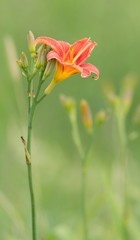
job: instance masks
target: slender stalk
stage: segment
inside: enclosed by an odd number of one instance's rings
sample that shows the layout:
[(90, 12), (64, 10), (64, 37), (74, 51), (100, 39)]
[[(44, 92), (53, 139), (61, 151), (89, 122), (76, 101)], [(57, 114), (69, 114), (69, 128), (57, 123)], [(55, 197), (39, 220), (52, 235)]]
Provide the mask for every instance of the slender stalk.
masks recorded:
[(39, 100), (38, 98), (37, 104), (39, 104), (46, 96), (46, 94), (45, 94), (41, 97), (40, 98)]
[[(29, 164), (27, 164), (28, 175), (29, 189), (30, 193), (31, 207), (32, 224), (32, 239), (35, 240), (36, 240), (36, 217), (35, 204), (35, 200), (33, 187), (32, 174), (32, 166), (30, 162)], [(29, 83), (28, 90), (28, 95), (29, 93), (28, 100), (28, 122), (27, 139), (27, 149), (31, 157), (31, 139), (32, 127), (33, 111), (31, 103), (32, 99), (31, 94), (32, 89), (31, 88), (31, 83)]]
[(28, 175), (29, 187), (30, 191), (31, 205), (32, 222), (32, 239), (35, 240), (37, 239), (36, 230), (36, 217), (35, 204), (35, 200), (33, 187), (32, 176), (32, 169), (31, 164), (26, 165), (28, 166)]
[(128, 235), (126, 227), (127, 223), (128, 207), (127, 190), (127, 160), (128, 162), (127, 155), (127, 140), (125, 126), (125, 116), (122, 115), (122, 116), (118, 114), (117, 117), (118, 127), (120, 140), (121, 148), (121, 152), (120, 150), (122, 164), (123, 174), (122, 184), (123, 192), (123, 201), (122, 222), (122, 236), (124, 240), (128, 240)]
[(84, 236), (84, 240), (88, 240), (88, 227), (87, 218), (86, 203), (86, 192), (87, 186), (86, 188), (87, 178), (87, 173), (84, 167), (84, 164), (82, 164), (82, 180), (81, 178), (82, 186), (82, 194), (81, 192), (82, 198), (82, 206), (83, 222), (83, 226)]
[[(32, 130), (32, 125), (34, 113), (37, 105), (37, 98), (39, 94), (41, 87), (42, 83), (40, 80), (38, 87), (35, 98), (33, 98), (33, 92), (32, 85), (31, 81), (29, 82), (28, 83), (28, 121), (27, 138), (27, 149), (31, 158), (31, 148)], [(36, 228), (36, 214), (35, 203), (35, 199), (33, 185), (32, 166), (31, 162), (27, 162), (28, 177), (29, 187), (30, 195), (31, 205), (31, 209), (32, 227), (32, 240), (36, 240), (37, 239)]]
[(79, 153), (80, 158), (81, 162), (81, 207), (82, 211), (83, 229), (83, 238), (84, 240), (88, 240), (88, 226), (86, 206), (86, 192), (87, 172), (85, 168), (86, 157), (83, 149), (82, 145), (78, 128), (77, 120), (76, 115), (76, 111), (75, 114), (71, 114), (70, 116), (70, 120), (72, 125), (72, 133), (73, 139)]
[[(32, 239), (35, 240), (36, 240), (36, 217), (35, 204), (35, 200), (33, 187), (32, 174), (32, 165), (33, 164), (29, 163), (27, 165), (28, 174), (29, 188), (30, 193), (31, 207), (32, 223)], [(29, 111), (29, 122), (28, 126), (27, 141), (27, 149), (31, 157), (31, 141), (32, 125), (32, 118), (30, 116), (31, 111), (30, 113)]]

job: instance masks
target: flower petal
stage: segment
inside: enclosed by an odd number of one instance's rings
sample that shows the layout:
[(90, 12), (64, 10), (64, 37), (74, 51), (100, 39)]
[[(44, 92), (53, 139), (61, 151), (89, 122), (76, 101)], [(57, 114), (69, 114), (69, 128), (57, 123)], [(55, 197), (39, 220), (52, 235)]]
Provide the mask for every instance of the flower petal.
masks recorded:
[(82, 68), (81, 75), (84, 79), (85, 78), (89, 76), (90, 76), (91, 73), (93, 73), (97, 76), (93, 79), (97, 80), (99, 77), (99, 71), (97, 67), (89, 63), (85, 63), (87, 64), (81, 64), (80, 67)]
[(76, 62), (76, 64), (80, 65), (86, 61), (86, 60), (90, 55), (92, 51), (97, 44), (96, 42), (92, 42), (94, 43), (90, 42), (85, 48), (77, 59)]
[(82, 39), (74, 43), (71, 48), (72, 48), (73, 54), (73, 62), (77, 62), (75, 63), (78, 64), (78, 65), (84, 62), (89, 56), (91, 52), (96, 45), (96, 42), (92, 42), (89, 38), (86, 38)]
[(66, 52), (70, 50), (70, 46), (71, 46), (68, 42), (60, 41), (59, 40), (59, 44), (60, 44), (62, 48), (64, 53), (68, 53)]
[(64, 56), (64, 53), (63, 48), (60, 42), (52, 38), (46, 37), (40, 37), (36, 39), (35, 42), (35, 46), (38, 44), (45, 44), (49, 46), (62, 57)]
[(64, 61), (68, 61), (70, 58), (70, 50), (71, 46), (68, 42), (60, 41), (58, 42), (61, 44), (64, 54), (63, 59)]
[(62, 56), (61, 56), (56, 52), (53, 50), (51, 51), (47, 54), (47, 60), (55, 59), (59, 61), (61, 64), (63, 61), (63, 60)]
[(81, 52), (89, 42), (91, 40), (89, 38), (86, 38), (79, 40), (75, 42), (72, 46), (73, 50), (73, 57), (77, 56), (77, 53), (78, 55), (80, 51)]
[(77, 73), (82, 71), (82, 69), (78, 66), (74, 64), (61, 64), (61, 63), (57, 61), (57, 67), (56, 72), (54, 78), (55, 82), (59, 82)]

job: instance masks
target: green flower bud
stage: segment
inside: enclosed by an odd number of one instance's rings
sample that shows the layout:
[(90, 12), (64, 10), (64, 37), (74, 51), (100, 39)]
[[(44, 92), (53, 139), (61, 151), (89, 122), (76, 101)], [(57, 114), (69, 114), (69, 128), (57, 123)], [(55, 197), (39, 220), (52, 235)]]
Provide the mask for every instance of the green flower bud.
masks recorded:
[(107, 99), (111, 104), (111, 105), (115, 107), (120, 104), (120, 99), (116, 94), (114, 90), (114, 89), (113, 85), (109, 82), (107, 82), (104, 84), (103, 91), (104, 89), (104, 93)]
[(47, 55), (46, 57), (47, 53), (47, 50), (45, 45), (44, 44), (44, 49), (42, 50), (42, 54), (40, 55), (41, 67), (44, 68), (46, 67), (47, 61)]
[(104, 110), (99, 110), (101, 111), (97, 112), (96, 117), (96, 123), (99, 125), (101, 125), (108, 120), (109, 116), (109, 112)]
[(34, 54), (35, 52), (35, 42), (34, 44), (35, 39), (33, 34), (30, 30), (27, 35), (28, 48), (31, 54)]
[(75, 108), (76, 104), (74, 99), (70, 97), (66, 97), (65, 95), (61, 95), (60, 98), (60, 100), (65, 109), (69, 112)]
[(21, 58), (20, 59), (16, 61), (18, 65), (23, 71), (23, 73), (22, 74), (26, 77), (30, 76), (29, 75), (29, 67), (28, 69), (29, 66), (27, 57), (25, 53), (23, 52), (22, 51)]
[(29, 64), (28, 65), (28, 60), (26, 55), (23, 51), (21, 55), (21, 60), (23, 64), (23, 68), (28, 68)]
[(56, 59), (53, 59), (49, 61), (48, 62), (45, 69), (42, 80), (45, 80), (49, 75), (50, 77), (50, 75), (52, 72), (55, 66), (56, 61), (54, 60)]
[(23, 52), (22, 51), (21, 58), (20, 59), (16, 61), (20, 68), (22, 68), (24, 70), (28, 68), (29, 64), (28, 65), (28, 60), (25, 53)]
[(16, 63), (17, 63), (19, 67), (23, 69), (23, 64), (21, 60), (21, 59), (17, 60), (16, 59)]
[(134, 92), (134, 91), (136, 87), (137, 81), (136, 77), (132, 75), (128, 75), (123, 81), (122, 85), (121, 94), (122, 101), (124, 109), (125, 112), (128, 113), (132, 103)]
[(38, 69), (36, 70), (40, 69), (40, 68), (42, 64), (42, 56), (44, 49), (44, 45), (43, 45), (38, 49), (37, 54), (37, 59), (35, 65), (35, 69)]

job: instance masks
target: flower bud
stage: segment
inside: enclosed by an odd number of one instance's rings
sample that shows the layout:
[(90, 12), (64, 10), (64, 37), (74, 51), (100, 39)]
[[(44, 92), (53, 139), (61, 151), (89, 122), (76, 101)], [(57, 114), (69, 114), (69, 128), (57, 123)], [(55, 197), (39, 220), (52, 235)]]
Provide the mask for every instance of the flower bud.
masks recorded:
[(24, 70), (28, 68), (29, 64), (28, 65), (28, 60), (25, 53), (23, 52), (22, 51), (21, 58), (20, 59), (16, 61), (20, 68), (22, 68)]
[(111, 105), (115, 107), (116, 106), (120, 104), (120, 99), (116, 94), (114, 90), (114, 89), (113, 85), (109, 82), (106, 82), (103, 87), (103, 90), (105, 95), (107, 99), (111, 104)]
[(76, 104), (74, 99), (70, 97), (66, 97), (65, 95), (61, 95), (60, 98), (60, 100), (65, 109), (70, 112), (74, 107), (75, 109), (75, 106)]
[(81, 107), (80, 105), (81, 111), (81, 115), (83, 123), (86, 129), (89, 133), (92, 133), (93, 129), (92, 117), (90, 108), (86, 100), (82, 100), (81, 103)]
[(104, 110), (100, 110), (96, 115), (96, 123), (99, 125), (101, 125), (108, 120), (109, 116), (109, 112), (108, 112)]
[(42, 64), (42, 56), (44, 49), (44, 45), (43, 45), (38, 49), (37, 54), (37, 58), (34, 69), (36, 70), (40, 69), (40, 68)]
[(48, 62), (45, 69), (42, 80), (45, 80), (52, 72), (55, 66), (56, 61), (54, 60), (56, 59), (53, 59), (49, 61)]
[(28, 68), (29, 64), (28, 65), (28, 60), (26, 55), (23, 51), (21, 55), (21, 60), (23, 64), (23, 68)]
[(122, 89), (121, 93), (122, 101), (125, 113), (126, 111), (126, 114), (129, 110), (131, 106), (133, 98), (134, 92), (136, 85), (137, 81), (136, 77), (132, 75), (128, 75), (124, 80), (122, 85)]
[(19, 67), (23, 69), (23, 64), (21, 60), (21, 59), (17, 60), (16, 59), (16, 63), (17, 63)]
[(47, 63), (47, 55), (46, 57), (47, 53), (47, 50), (45, 45), (44, 48), (41, 55), (40, 54), (41, 66), (43, 68), (45, 68)]
[(28, 48), (31, 54), (34, 54), (35, 52), (35, 42), (34, 44), (35, 39), (33, 34), (30, 30), (27, 35)]

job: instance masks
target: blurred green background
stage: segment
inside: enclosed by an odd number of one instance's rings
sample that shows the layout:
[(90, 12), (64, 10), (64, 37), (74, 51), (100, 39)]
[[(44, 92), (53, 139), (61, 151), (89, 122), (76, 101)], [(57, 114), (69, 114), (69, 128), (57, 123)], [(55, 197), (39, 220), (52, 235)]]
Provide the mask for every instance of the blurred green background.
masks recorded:
[[(33, 142), (33, 158), (34, 182), (36, 195), (39, 239), (46, 236), (48, 232), (57, 232), (60, 240), (81, 240), (80, 187), (80, 168), (79, 157), (71, 136), (71, 127), (67, 115), (60, 102), (59, 95), (63, 93), (76, 99), (78, 108), (81, 99), (85, 98), (89, 102), (94, 116), (98, 110), (109, 107), (105, 99), (102, 88), (105, 80), (112, 81), (118, 92), (123, 78), (130, 73), (137, 74), (138, 84), (135, 92), (133, 104), (127, 118), (126, 129), (130, 133), (134, 130), (139, 132), (140, 127), (133, 125), (132, 121), (135, 108), (140, 102), (139, 95), (140, 59), (139, 48), (140, 36), (139, 25), (140, 17), (139, 12), (140, 4), (138, 0), (117, 1), (105, 0), (71, 0), (67, 1), (61, 0), (39, 0), (7, 1), (1, 0), (0, 11), (0, 50), (1, 54), (0, 73), (0, 187), (0, 239), (4, 240), (13, 239), (31, 239), (30, 232), (30, 207), (27, 175), (23, 147), (20, 140), (20, 136), (26, 136), (26, 83), (24, 78), (12, 76), (9, 66), (8, 51), (9, 39), (12, 39), (16, 47), (18, 58), (22, 50), (27, 52), (26, 34), (31, 29), (36, 36), (49, 36), (59, 40), (63, 40), (72, 43), (81, 38), (89, 37), (98, 44), (89, 60), (100, 69), (100, 79), (94, 82), (91, 77), (82, 80), (80, 75), (76, 75), (57, 85), (51, 95), (40, 104), (34, 121)], [(94, 160), (89, 172), (88, 187), (88, 205), (90, 213), (89, 229), (91, 240), (115, 240), (119, 240), (116, 224), (116, 215), (110, 195), (114, 193), (115, 204), (121, 205), (117, 196), (120, 183), (118, 179), (119, 163), (116, 159), (117, 145), (113, 138), (112, 127), (113, 123), (110, 121), (94, 134)], [(128, 144), (131, 158), (129, 164), (129, 193), (130, 203), (129, 240), (139, 239), (140, 210), (139, 203), (140, 199), (139, 158), (140, 137)], [(79, 118), (79, 126), (84, 145), (89, 140)], [(109, 192), (112, 185), (113, 193)], [(55, 239), (52, 234), (51, 240)], [(11, 53), (10, 59), (13, 61)], [(111, 179), (115, 179), (113, 183)]]

